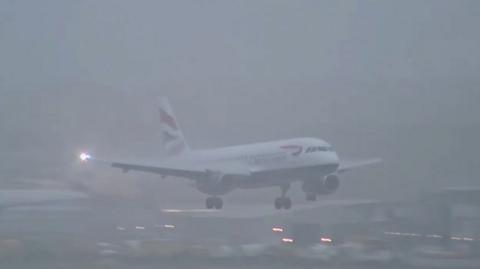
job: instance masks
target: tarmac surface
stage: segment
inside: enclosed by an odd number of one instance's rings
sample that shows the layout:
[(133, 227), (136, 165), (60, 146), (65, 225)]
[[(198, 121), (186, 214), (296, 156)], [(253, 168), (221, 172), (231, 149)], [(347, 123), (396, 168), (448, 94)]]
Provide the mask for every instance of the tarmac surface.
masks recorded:
[[(64, 207), (59, 206), (35, 208), (27, 207), (5, 210), (0, 216), (0, 251), (0, 268), (23, 269), (33, 268), (38, 269), (71, 269), (110, 269), (137, 268), (141, 269), (158, 268), (193, 268), (197, 269), (210, 268), (263, 268), (267, 269), (298, 268), (350, 268), (355, 269), (372, 268), (406, 269), (413, 268), (479, 268), (480, 261), (462, 261), (461, 266), (449, 266), (440, 260), (432, 261), (418, 261), (415, 266), (397, 262), (386, 264), (349, 264), (332, 262), (328, 264), (285, 257), (239, 258), (224, 258), (220, 259), (202, 258), (193, 258), (184, 255), (179, 257), (163, 259), (159, 258), (151, 259), (126, 259), (121, 257), (99, 256), (98, 242), (122, 241), (134, 239), (139, 240), (148, 240), (159, 234), (152, 228), (154, 223), (162, 223), (169, 214), (196, 215), (207, 217), (218, 217), (237, 220), (244, 218), (258, 218), (262, 212), (271, 212), (271, 216), (280, 214), (266, 205), (255, 210), (241, 210), (232, 206), (233, 210), (215, 211), (206, 211), (202, 209), (186, 210), (179, 210), (168, 207), (154, 215), (150, 209), (137, 209), (132, 211), (124, 207), (111, 208), (108, 206), (100, 208), (82, 204), (75, 204)], [(7, 248), (20, 248), (17, 242), (21, 242), (22, 254), (18, 257), (13, 257)], [(294, 212), (301, 212), (312, 208), (308, 206), (300, 206)], [(119, 224), (127, 230), (118, 230)]]
[(374, 265), (356, 265), (352, 266), (340, 265), (297, 264), (293, 263), (281, 263), (273, 261), (249, 262), (242, 261), (226, 262), (228, 261), (216, 262), (181, 261), (153, 262), (128, 263), (112, 260), (98, 260), (96, 261), (78, 261), (74, 262), (62, 261), (47, 261), (25, 262), (20, 262), (0, 263), (0, 268), (21, 269), (83, 269), (87, 268), (92, 269), (128, 269), (132, 268), (145, 269), (171, 268), (172, 269), (207, 269), (211, 268), (218, 269), (232, 269), (251, 268), (266, 269), (311, 268), (339, 269), (341, 268), (350, 269), (381, 269), (385, 268), (394, 269), (403, 269), (416, 268), (403, 265), (388, 265), (382, 266)]

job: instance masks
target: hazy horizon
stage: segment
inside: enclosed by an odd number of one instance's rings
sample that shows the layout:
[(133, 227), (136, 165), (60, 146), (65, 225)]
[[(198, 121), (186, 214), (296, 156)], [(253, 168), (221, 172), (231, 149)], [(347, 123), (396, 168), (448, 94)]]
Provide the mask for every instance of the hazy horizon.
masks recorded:
[[(321, 199), (351, 198), (394, 199), (410, 197), (427, 190), (451, 186), (480, 187), (477, 177), (480, 128), (479, 52), (480, 38), (476, 29), (480, 22), (479, 1), (156, 1), (4, 1), (0, 2), (0, 148), (1, 181), (71, 177), (76, 172), (74, 162), (79, 150), (87, 148), (103, 156), (114, 158), (146, 158), (161, 154), (160, 133), (156, 113), (157, 97), (168, 96), (187, 138), (193, 148), (206, 148), (294, 137), (310, 136), (323, 138), (333, 144), (342, 158), (381, 157), (384, 163), (343, 175), (339, 192)], [(135, 180), (133, 187), (155, 186), (155, 194), (163, 201), (197, 201), (203, 205), (203, 195), (188, 186), (186, 180), (171, 179), (159, 184), (159, 177), (142, 174), (121, 175), (117, 170), (99, 171), (102, 176)], [(277, 188), (251, 192), (238, 191), (226, 196), (226, 200), (269, 202), (279, 193)], [(300, 188), (292, 188), (291, 195), (295, 200), (304, 201)]]

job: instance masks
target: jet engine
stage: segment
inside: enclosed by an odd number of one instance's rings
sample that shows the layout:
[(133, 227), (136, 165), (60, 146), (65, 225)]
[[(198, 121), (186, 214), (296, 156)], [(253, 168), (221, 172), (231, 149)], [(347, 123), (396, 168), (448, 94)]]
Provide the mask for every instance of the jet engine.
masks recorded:
[(220, 173), (209, 171), (206, 176), (200, 179), (196, 180), (196, 188), (200, 191), (206, 194), (211, 195), (222, 195), (227, 193), (231, 191), (235, 188), (234, 179), (232, 176), (226, 175)]
[(321, 195), (330, 194), (336, 191), (340, 185), (340, 180), (338, 176), (334, 174), (330, 174), (320, 180), (316, 179), (312, 180), (307, 180), (303, 182), (302, 189), (305, 193), (313, 193)]

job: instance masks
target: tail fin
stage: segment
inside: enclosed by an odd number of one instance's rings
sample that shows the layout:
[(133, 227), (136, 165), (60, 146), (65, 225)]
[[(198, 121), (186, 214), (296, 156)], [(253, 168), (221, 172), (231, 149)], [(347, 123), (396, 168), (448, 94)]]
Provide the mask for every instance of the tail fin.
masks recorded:
[(162, 137), (162, 141), (164, 149), (169, 156), (173, 156), (181, 154), (189, 150), (189, 148), (185, 140), (182, 132), (179, 126), (171, 108), (167, 98), (163, 97), (160, 100), (160, 106), (159, 108)]

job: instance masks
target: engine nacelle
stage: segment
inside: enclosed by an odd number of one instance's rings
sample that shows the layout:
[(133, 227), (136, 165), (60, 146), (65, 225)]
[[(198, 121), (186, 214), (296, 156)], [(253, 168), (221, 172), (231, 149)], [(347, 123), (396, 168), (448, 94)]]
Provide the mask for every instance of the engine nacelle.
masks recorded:
[(305, 193), (313, 193), (321, 195), (330, 194), (334, 192), (339, 188), (340, 184), (340, 180), (338, 176), (334, 174), (330, 174), (321, 180), (316, 179), (312, 180), (308, 180), (303, 182), (302, 189)]
[(324, 188), (331, 193), (335, 192), (339, 187), (340, 185), (340, 180), (338, 176), (334, 174), (329, 174), (331, 175), (326, 176), (323, 181)]
[(199, 191), (209, 195), (222, 195), (227, 193), (231, 191), (235, 188), (235, 184), (233, 177), (225, 175), (218, 173), (212, 173), (214, 172), (208, 174), (205, 178), (200, 179), (196, 181), (196, 187)]

